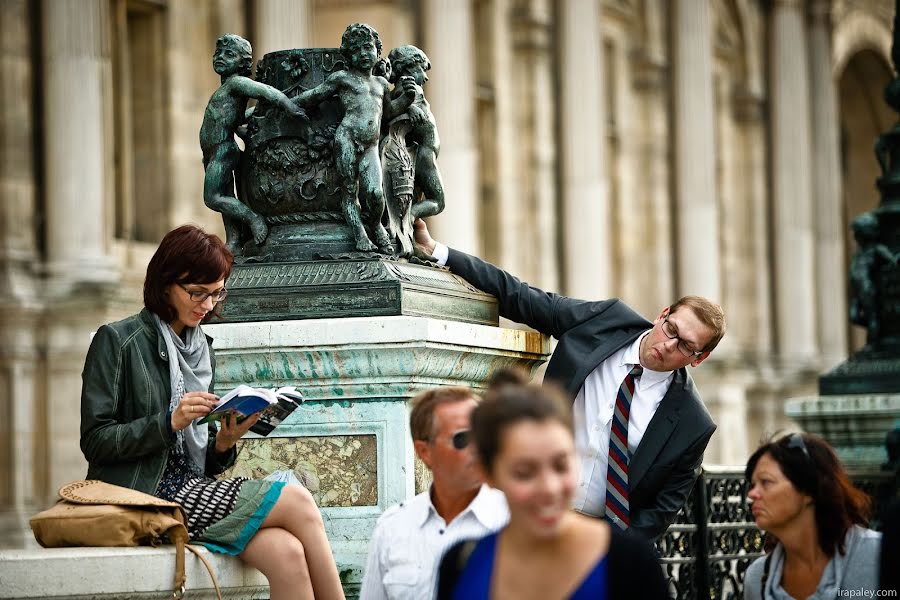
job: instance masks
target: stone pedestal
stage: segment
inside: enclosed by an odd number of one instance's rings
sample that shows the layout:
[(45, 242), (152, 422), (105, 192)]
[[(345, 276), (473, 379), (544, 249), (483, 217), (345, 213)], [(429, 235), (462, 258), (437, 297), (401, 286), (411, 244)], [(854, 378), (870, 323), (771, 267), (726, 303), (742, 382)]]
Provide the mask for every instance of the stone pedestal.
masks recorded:
[(823, 436), (834, 448), (846, 467), (853, 469), (879, 469), (887, 459), (885, 440), (886, 433), (895, 427), (895, 421), (900, 420), (900, 394), (865, 393), (861, 394), (827, 395), (795, 398), (787, 401), (785, 409), (786, 415), (797, 422), (805, 431)]
[(291, 469), (306, 484), (320, 505), (347, 593), (353, 596), (360, 586), (370, 534), (379, 515), (388, 507), (411, 497), (427, 484), (419, 477), (408, 423), (408, 399), (422, 391), (440, 385), (467, 385), (479, 392), (490, 374), (499, 367), (515, 364), (532, 370), (549, 357), (549, 339), (538, 333), (420, 317), (390, 316), (359, 318), (320, 319), (219, 324), (203, 328), (214, 340), (217, 362), (216, 391), (221, 394), (241, 383), (263, 387), (297, 385), (307, 401), (266, 438), (247, 438), (241, 442), (238, 461), (229, 474), (262, 477), (276, 470)]

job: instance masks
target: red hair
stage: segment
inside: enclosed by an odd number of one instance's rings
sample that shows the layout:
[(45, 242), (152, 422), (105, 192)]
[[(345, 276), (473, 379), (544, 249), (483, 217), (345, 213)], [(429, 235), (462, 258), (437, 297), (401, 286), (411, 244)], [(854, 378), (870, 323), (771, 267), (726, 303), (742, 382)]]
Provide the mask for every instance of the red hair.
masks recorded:
[[(143, 291), (144, 303), (147, 308), (158, 315), (166, 323), (172, 322), (176, 316), (175, 312), (168, 299), (168, 289), (173, 284), (207, 284), (227, 279), (231, 273), (233, 262), (233, 255), (218, 236), (207, 233), (195, 225), (182, 225), (165, 236), (148, 264)], [(218, 311), (219, 304), (207, 315), (207, 319)]]

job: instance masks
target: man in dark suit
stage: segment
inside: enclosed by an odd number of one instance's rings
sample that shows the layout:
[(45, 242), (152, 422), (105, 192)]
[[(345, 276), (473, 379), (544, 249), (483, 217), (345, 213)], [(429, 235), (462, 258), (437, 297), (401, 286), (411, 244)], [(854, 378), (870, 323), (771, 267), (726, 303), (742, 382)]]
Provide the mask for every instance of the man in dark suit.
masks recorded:
[(477, 288), (498, 297), (500, 315), (559, 339), (544, 376), (563, 385), (574, 399), (575, 440), (581, 459), (580, 480), (574, 508), (586, 514), (607, 518), (614, 524), (654, 540), (664, 533), (686, 500), (697, 477), (706, 446), (716, 427), (685, 368), (702, 364), (725, 334), (725, 319), (720, 306), (704, 298), (690, 295), (663, 309), (652, 324), (618, 299), (599, 301), (578, 300), (538, 290), (484, 261), (434, 242), (422, 220), (415, 221), (416, 243)]

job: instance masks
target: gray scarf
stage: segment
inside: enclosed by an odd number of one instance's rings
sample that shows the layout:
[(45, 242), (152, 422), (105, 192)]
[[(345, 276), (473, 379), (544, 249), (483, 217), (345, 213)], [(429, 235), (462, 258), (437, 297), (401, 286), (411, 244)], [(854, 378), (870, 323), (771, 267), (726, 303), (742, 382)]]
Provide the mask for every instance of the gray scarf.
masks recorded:
[[(159, 333), (165, 342), (169, 358), (168, 362), (172, 389), (169, 407), (173, 413), (185, 392), (208, 391), (212, 380), (212, 368), (208, 343), (199, 325), (195, 328), (185, 327), (185, 341), (172, 330), (171, 326), (162, 322), (158, 315), (152, 313)], [(209, 434), (207, 425), (198, 425), (196, 419), (186, 428), (176, 432), (176, 452), (188, 455), (199, 474), (204, 474), (207, 447)]]

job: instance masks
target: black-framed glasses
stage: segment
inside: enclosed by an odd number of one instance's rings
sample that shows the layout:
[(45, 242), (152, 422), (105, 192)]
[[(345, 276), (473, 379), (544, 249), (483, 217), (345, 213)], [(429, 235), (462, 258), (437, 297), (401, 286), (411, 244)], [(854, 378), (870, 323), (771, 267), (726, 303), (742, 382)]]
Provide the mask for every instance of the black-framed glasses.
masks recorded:
[(807, 461), (811, 462), (811, 457), (801, 434), (799, 433), (792, 433), (787, 439), (786, 448), (793, 449), (800, 449), (804, 455)]
[(224, 300), (228, 293), (227, 289), (223, 288), (212, 292), (207, 292), (204, 290), (190, 290), (179, 282), (178, 284), (189, 296), (192, 301), (198, 304), (204, 302), (208, 297), (212, 300), (214, 304)]
[(686, 341), (682, 339), (678, 336), (678, 332), (674, 325), (668, 321), (669, 313), (667, 313), (662, 324), (661, 329), (668, 339), (677, 339), (677, 349), (684, 355), (698, 357), (703, 353), (703, 350), (694, 350), (688, 345)]
[(463, 450), (471, 443), (471, 430), (466, 429), (455, 432), (451, 437), (451, 443), (456, 450)]

